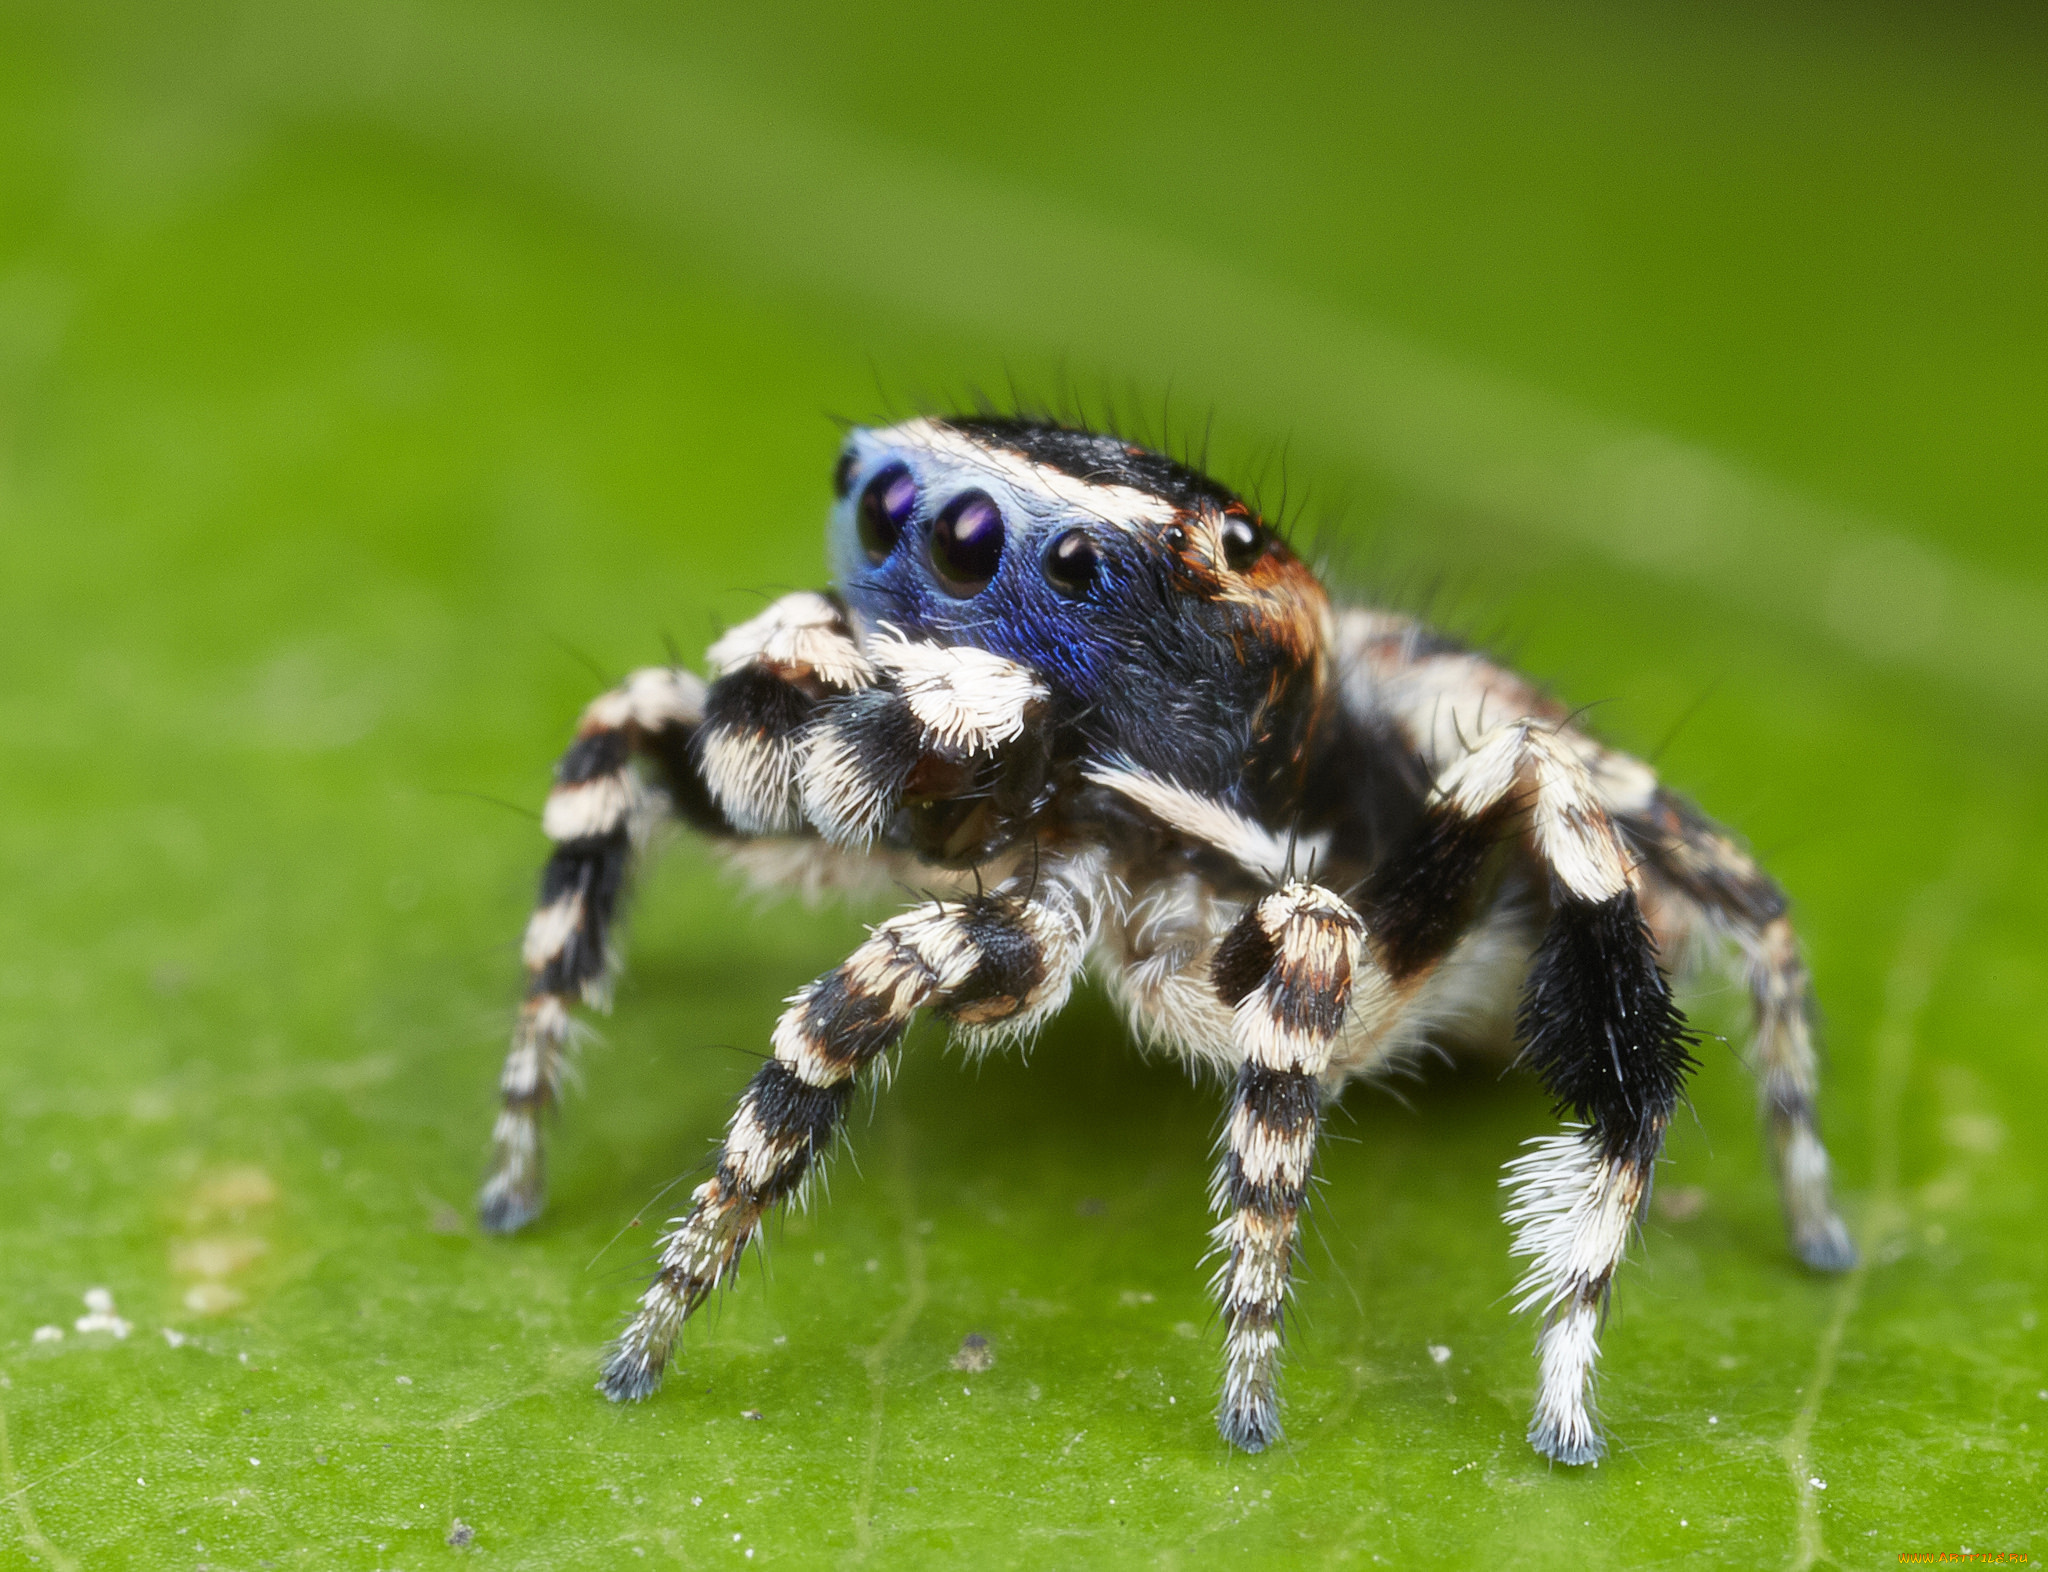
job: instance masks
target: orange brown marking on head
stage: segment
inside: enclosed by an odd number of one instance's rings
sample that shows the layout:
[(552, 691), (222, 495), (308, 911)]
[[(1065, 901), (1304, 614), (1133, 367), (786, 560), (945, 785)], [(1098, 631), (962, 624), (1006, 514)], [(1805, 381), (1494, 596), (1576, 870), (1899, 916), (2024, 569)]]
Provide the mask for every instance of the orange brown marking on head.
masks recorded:
[[(1269, 655), (1285, 665), (1313, 670), (1319, 686), (1334, 626), (1328, 595), (1312, 571), (1242, 503), (1220, 510), (1203, 509), (1183, 514), (1164, 536), (1183, 573), (1187, 591), (1215, 603), (1241, 610), (1233, 625), (1233, 637), (1257, 643)], [(1240, 568), (1231, 567), (1222, 532), (1233, 522), (1252, 525), (1263, 538), (1256, 554)]]

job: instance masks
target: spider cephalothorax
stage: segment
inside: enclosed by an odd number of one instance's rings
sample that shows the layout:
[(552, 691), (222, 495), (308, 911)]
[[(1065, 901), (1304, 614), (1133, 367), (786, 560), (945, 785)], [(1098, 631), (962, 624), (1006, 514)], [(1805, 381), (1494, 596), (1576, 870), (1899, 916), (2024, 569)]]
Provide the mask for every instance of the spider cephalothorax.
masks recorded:
[(1324, 1102), (1350, 1079), (1388, 1068), (1438, 1031), (1509, 1029), (1569, 1122), (1509, 1166), (1522, 1304), (1543, 1314), (1532, 1445), (1563, 1462), (1591, 1461), (1603, 1446), (1586, 1408), (1598, 1323), (1686, 1072), (1692, 1043), (1660, 962), (1720, 944), (1743, 957), (1756, 1011), (1755, 1065), (1795, 1248), (1813, 1266), (1838, 1269), (1853, 1259), (1816, 1132), (1807, 986), (1782, 896), (1738, 846), (1638, 762), (1601, 745), (1531, 683), (1404, 615), (1333, 607), (1317, 579), (1243, 500), (1196, 470), (1121, 440), (1048, 422), (919, 419), (850, 435), (835, 466), (830, 548), (838, 595), (791, 594), (711, 647), (712, 681), (653, 667), (593, 703), (559, 768), (544, 823), (556, 846), (524, 944), (529, 989), (508, 1063), (482, 1217), (494, 1230), (520, 1227), (542, 1202), (538, 1115), (555, 1100), (574, 1002), (604, 1000), (609, 930), (640, 833), (653, 814), (672, 811), (722, 843), (755, 875), (814, 888), (913, 884), (947, 893), (879, 924), (847, 961), (794, 995), (690, 1210), (662, 1240), (660, 1270), (606, 1364), (601, 1389), (616, 1399), (651, 1393), (685, 1319), (732, 1270), (767, 1209), (793, 1194), (836, 1136), (856, 1078), (927, 1008), (974, 1044), (1028, 1036), (1057, 1010), (1090, 959), (1141, 1036), (1224, 1073), (1233, 1087), (1213, 1193), (1226, 1350), (1220, 1429), (1251, 1451), (1278, 1435), (1276, 1376), (1289, 1274)]

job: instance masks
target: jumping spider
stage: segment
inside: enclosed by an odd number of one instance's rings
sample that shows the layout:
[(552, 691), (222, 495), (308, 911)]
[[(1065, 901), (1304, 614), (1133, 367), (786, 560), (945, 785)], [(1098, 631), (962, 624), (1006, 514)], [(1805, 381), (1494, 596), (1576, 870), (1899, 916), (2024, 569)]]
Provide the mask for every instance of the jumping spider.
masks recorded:
[(1197, 470), (1119, 439), (1048, 422), (987, 416), (853, 430), (837, 460), (829, 537), (838, 595), (792, 593), (712, 645), (710, 684), (679, 668), (646, 668), (591, 704), (558, 770), (543, 822), (555, 846), (523, 944), (528, 986), (507, 1064), (481, 1218), (495, 1232), (520, 1228), (543, 1204), (539, 1118), (556, 1100), (576, 1002), (604, 1003), (619, 898), (647, 826), (669, 812), (716, 839), (757, 876), (818, 890), (911, 884), (940, 894), (878, 925), (843, 964), (794, 993), (728, 1128), (715, 1170), (660, 1242), (659, 1270), (604, 1366), (600, 1390), (620, 1401), (652, 1394), (685, 1321), (731, 1273), (769, 1208), (790, 1197), (835, 1139), (858, 1077), (929, 1007), (973, 1048), (1028, 1038), (1062, 1007), (1088, 959), (1141, 1038), (1220, 1072), (1232, 1088), (1212, 1192), (1225, 1351), (1219, 1430), (1249, 1452), (1279, 1436), (1276, 1379), (1289, 1277), (1323, 1106), (1348, 1080), (1386, 1069), (1443, 1029), (1507, 1022), (1566, 1123), (1506, 1167), (1522, 1308), (1542, 1315), (1531, 1445), (1561, 1463), (1588, 1463), (1604, 1451), (1587, 1403), (1603, 1309), (1687, 1072), (1693, 1042), (1660, 963), (1718, 949), (1740, 954), (1756, 1021), (1751, 1054), (1794, 1248), (1810, 1266), (1840, 1271), (1854, 1260), (1816, 1129), (1807, 978), (1782, 894), (1733, 840), (1636, 760), (1600, 744), (1530, 681), (1403, 614), (1332, 606), (1318, 580), (1243, 500)]

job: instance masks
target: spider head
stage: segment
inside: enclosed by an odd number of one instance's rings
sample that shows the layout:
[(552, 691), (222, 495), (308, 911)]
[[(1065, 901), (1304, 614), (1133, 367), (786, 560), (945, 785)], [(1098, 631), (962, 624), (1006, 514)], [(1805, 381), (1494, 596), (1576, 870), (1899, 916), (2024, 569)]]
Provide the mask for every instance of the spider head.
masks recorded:
[(918, 419), (887, 428), (852, 430), (838, 460), (830, 538), (833, 575), (864, 637), (888, 627), (907, 638), (977, 646), (1029, 666), (1043, 678), (1078, 747), (1119, 754), (1194, 787), (1226, 791), (1255, 768), (1260, 750), (1298, 751), (1286, 718), (1306, 711), (1321, 682), (1329, 622), (1328, 602), (1314, 576), (1241, 498), (1193, 468), (1117, 438), (1052, 424), (1007, 418)]

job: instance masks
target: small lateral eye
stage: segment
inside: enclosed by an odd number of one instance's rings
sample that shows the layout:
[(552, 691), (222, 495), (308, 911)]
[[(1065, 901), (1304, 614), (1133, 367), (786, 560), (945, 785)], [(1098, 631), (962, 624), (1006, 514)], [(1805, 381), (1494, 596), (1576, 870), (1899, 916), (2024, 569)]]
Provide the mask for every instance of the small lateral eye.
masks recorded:
[(863, 491), (857, 510), (857, 525), (860, 541), (870, 562), (879, 565), (888, 558), (911, 515), (917, 499), (916, 485), (906, 466), (893, 463), (877, 473)]
[(1057, 536), (1045, 552), (1043, 566), (1045, 577), (1060, 594), (1076, 599), (1083, 597), (1092, 586), (1099, 567), (1099, 557), (1094, 543), (1086, 529), (1073, 528)]
[(1233, 571), (1243, 572), (1263, 553), (1269, 537), (1263, 527), (1248, 519), (1233, 515), (1223, 520), (1219, 533), (1226, 565)]
[(983, 492), (971, 489), (958, 495), (945, 505), (932, 524), (929, 545), (930, 562), (944, 590), (963, 599), (979, 592), (993, 578), (1002, 553), (1005, 529), (1002, 513), (993, 499)]
[(858, 464), (857, 455), (849, 449), (840, 453), (833, 470), (833, 490), (835, 498), (843, 501), (850, 493), (853, 476)]

